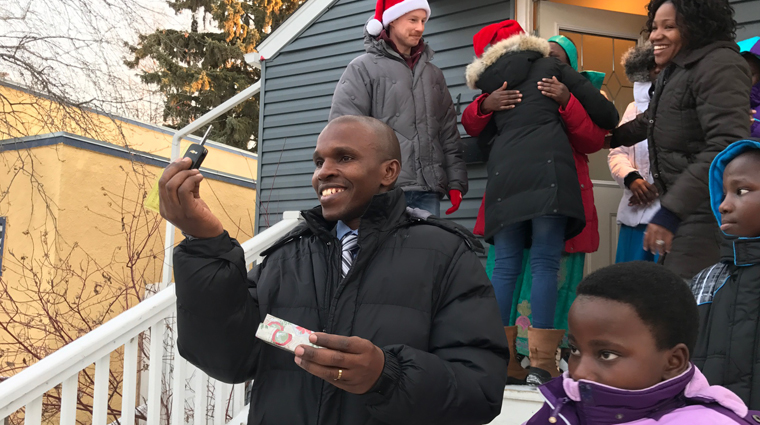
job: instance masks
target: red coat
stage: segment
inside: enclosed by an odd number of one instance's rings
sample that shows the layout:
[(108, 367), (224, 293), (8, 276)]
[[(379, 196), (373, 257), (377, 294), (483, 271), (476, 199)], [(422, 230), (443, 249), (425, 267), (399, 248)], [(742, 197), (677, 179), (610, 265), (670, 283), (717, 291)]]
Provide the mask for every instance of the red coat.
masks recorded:
[[(593, 186), (590, 178), (587, 155), (594, 153), (602, 149), (607, 131), (597, 126), (591, 119), (579, 101), (571, 93), (571, 97), (566, 108), (560, 108), (560, 114), (567, 127), (568, 137), (573, 149), (576, 168), (580, 185), (586, 220), (586, 226), (580, 234), (566, 242), (565, 251), (569, 253), (592, 253), (598, 250), (599, 244), (598, 219), (594, 201)], [(468, 106), (463, 113), (462, 122), (466, 132), (473, 137), (477, 137), (483, 130), (493, 114), (480, 115), (480, 104), (489, 95), (483, 94)], [(473, 232), (477, 235), (483, 235), (485, 227), (484, 209), (486, 205), (484, 196)]]

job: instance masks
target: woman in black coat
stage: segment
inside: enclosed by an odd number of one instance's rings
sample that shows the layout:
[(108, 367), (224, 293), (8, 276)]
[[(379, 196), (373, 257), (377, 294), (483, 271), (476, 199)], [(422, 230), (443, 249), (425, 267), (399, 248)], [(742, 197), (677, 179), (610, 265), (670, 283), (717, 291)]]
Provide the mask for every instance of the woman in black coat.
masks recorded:
[(661, 198), (661, 208), (648, 225), (643, 249), (659, 254), (662, 263), (685, 279), (690, 279), (700, 271), (720, 260), (721, 235), (709, 208), (708, 170), (713, 159), (731, 143), (749, 137), (748, 102), (751, 83), (749, 69), (734, 40), (736, 25), (728, 0), (652, 0), (648, 6), (649, 14), (647, 25), (655, 52), (655, 62), (661, 70), (648, 111), (614, 131), (610, 147), (630, 146), (648, 138), (652, 175)]
[(492, 278), (504, 325), (508, 325), (516, 281), (522, 269), (523, 250), (531, 245), (532, 297), (533, 322), (528, 335), (531, 365), (528, 383), (539, 383), (559, 374), (554, 361), (556, 348), (564, 336), (564, 330), (554, 330), (554, 317), (557, 293), (557, 279), (564, 242), (580, 233), (585, 225), (584, 209), (572, 149), (565, 132), (556, 101), (542, 94), (537, 85), (545, 78), (555, 78), (566, 86), (581, 103), (595, 123), (602, 128), (611, 129), (617, 124), (618, 114), (614, 106), (584, 77), (557, 59), (549, 57), (550, 47), (548, 41), (525, 34), (516, 22), (511, 20), (485, 28), (475, 36), (475, 49), (479, 56), (467, 69), (467, 85), (490, 94), (507, 83), (510, 90), (519, 90), (523, 99), (517, 107), (508, 111), (495, 112), (491, 121), (492, 129), (480, 135), (486, 137), (489, 150), (488, 175), (485, 204), (485, 239), (495, 246), (496, 262)]

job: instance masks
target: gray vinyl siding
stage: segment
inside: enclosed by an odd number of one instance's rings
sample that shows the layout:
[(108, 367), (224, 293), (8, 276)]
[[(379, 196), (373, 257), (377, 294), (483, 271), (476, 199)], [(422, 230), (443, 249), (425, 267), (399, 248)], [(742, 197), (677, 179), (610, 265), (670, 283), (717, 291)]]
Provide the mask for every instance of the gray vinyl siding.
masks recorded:
[[(276, 56), (265, 61), (262, 107), (260, 158), (258, 227), (263, 230), (279, 221), (284, 211), (307, 209), (317, 205), (316, 195), (311, 187), (311, 177), (314, 167), (311, 159), (318, 135), (326, 124), (335, 87), (348, 63), (363, 52), (363, 25), (374, 12), (375, 0), (339, 0), (314, 23)], [(464, 68), (473, 60), (472, 37), (477, 31), (488, 24), (511, 18), (514, 9), (510, 0), (431, 0), (432, 18), (426, 27), (425, 39), (436, 52), (433, 63), (442, 69), (455, 104), (460, 97), (460, 114), (477, 93), (465, 87)], [(471, 229), (474, 225), (486, 182), (485, 166), (478, 161), (474, 141), (466, 139), (470, 187), (459, 211), (449, 217)], [(442, 212), (451, 205), (445, 198), (442, 202)], [(459, 125), (463, 138), (467, 136)]]
[(729, 0), (735, 11), (735, 18), (739, 25), (737, 32), (737, 40), (742, 40), (756, 36), (760, 36), (760, 0)]

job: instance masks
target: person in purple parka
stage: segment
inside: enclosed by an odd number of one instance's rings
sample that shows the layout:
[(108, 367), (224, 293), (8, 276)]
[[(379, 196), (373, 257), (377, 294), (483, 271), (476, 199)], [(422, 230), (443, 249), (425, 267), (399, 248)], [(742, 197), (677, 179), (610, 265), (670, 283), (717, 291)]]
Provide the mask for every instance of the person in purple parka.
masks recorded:
[(649, 262), (630, 262), (613, 265), (591, 274), (578, 285), (576, 299), (569, 313), (569, 341), (571, 353), (568, 372), (539, 388), (546, 400), (544, 405), (526, 424), (608, 425), (613, 424), (664, 425), (685, 424), (724, 425), (759, 423), (759, 412), (751, 411), (737, 395), (722, 386), (710, 386), (706, 378), (689, 360), (697, 339), (699, 316), (692, 292), (680, 277), (662, 266)]
[(740, 52), (747, 62), (751, 70), (752, 87), (750, 95), (751, 118), (751, 137), (760, 138), (760, 36), (756, 36), (748, 39), (737, 42)]
[(752, 112), (751, 137), (760, 138), (760, 57), (750, 54), (745, 54), (744, 56), (750, 66), (752, 74), (752, 82), (753, 84), (750, 95), (750, 104)]

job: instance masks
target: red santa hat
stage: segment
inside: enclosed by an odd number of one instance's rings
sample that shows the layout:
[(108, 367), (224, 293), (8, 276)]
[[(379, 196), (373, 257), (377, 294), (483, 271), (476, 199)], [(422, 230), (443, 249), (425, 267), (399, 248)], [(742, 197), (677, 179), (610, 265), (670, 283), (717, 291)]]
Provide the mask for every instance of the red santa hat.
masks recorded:
[(366, 28), (370, 35), (374, 36), (378, 36), (384, 28), (387, 28), (388, 24), (408, 13), (417, 10), (424, 10), (427, 14), (429, 20), (431, 13), (430, 8), (427, 0), (377, 0), (375, 16), (367, 24)]
[(502, 22), (489, 25), (480, 30), (473, 38), (473, 46), (477, 57), (481, 57), (488, 46), (518, 34), (523, 34), (524, 32), (520, 24), (513, 20), (507, 20)]

